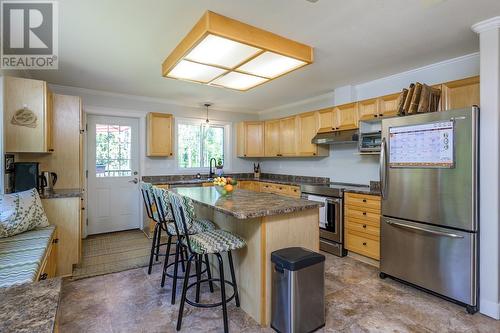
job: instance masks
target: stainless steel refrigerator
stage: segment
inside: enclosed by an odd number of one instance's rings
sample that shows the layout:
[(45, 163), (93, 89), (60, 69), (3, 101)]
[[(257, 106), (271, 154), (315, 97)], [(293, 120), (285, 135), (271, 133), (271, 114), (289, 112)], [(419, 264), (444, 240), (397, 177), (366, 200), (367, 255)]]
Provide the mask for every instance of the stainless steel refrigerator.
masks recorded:
[(468, 313), (477, 312), (478, 275), (478, 107), (463, 109), (386, 119), (382, 120), (382, 143), (380, 161), (382, 204), (380, 278), (391, 276), (423, 288), (466, 306)]

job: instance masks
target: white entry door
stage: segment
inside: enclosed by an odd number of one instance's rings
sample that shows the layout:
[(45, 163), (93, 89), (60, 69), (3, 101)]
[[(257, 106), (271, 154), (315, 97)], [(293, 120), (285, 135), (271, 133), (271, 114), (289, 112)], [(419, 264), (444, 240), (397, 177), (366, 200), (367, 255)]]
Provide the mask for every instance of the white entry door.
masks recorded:
[(88, 235), (139, 228), (139, 213), (140, 201), (138, 185), (139, 177), (139, 151), (138, 136), (139, 120), (134, 118), (102, 116), (88, 115), (88, 122), (87, 150), (88, 190), (87, 196), (88, 204)]

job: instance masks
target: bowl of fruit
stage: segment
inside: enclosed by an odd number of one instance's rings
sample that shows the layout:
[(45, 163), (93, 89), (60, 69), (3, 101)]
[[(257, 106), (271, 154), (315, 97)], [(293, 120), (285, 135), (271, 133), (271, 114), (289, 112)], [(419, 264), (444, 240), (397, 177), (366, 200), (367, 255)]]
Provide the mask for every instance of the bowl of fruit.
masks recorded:
[(219, 193), (223, 196), (227, 196), (231, 195), (234, 190), (237, 183), (236, 179), (234, 179), (230, 177), (216, 177), (213, 182), (214, 186), (218, 193)]

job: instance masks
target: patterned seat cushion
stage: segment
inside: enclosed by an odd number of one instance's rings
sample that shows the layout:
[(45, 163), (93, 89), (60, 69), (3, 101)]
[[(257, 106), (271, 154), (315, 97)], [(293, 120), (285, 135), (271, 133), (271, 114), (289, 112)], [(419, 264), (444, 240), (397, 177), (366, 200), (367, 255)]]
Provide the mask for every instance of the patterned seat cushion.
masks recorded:
[[(246, 242), (240, 237), (228, 231), (218, 229), (220, 230), (214, 230), (189, 236), (189, 241), (192, 249), (195, 253), (200, 254), (209, 254), (225, 252), (234, 250), (242, 248), (246, 246)], [(186, 246), (187, 244), (187, 239), (182, 240)]]
[(49, 225), (48, 221), (46, 216), (38, 193), (36, 189), (32, 189), (30, 190), (16, 193), (0, 195), (0, 238), (10, 237), (33, 229), (37, 227), (45, 227)]
[(5, 287), (34, 281), (38, 273), (46, 252), (50, 245), (50, 241), (55, 230), (55, 226), (51, 226), (39, 228), (10, 237), (0, 239), (0, 287)]
[[(166, 221), (172, 221), (172, 214), (170, 206), (170, 202), (168, 197), (167, 190), (162, 188), (152, 186), (152, 192), (154, 196), (154, 200), (159, 203), (157, 209), (158, 210), (162, 209), (162, 214), (160, 215), (164, 217)], [(158, 212), (155, 213), (158, 214)], [(160, 220), (155, 220), (158, 221)]]
[[(207, 219), (198, 218), (194, 220), (191, 230), (189, 230), (189, 234), (191, 235), (212, 230), (215, 230), (215, 226), (214, 223)], [(167, 228), (168, 232), (172, 235), (176, 235), (175, 224), (176, 223), (172, 222), (167, 224)], [(180, 230), (179, 229), (179, 234), (184, 235), (184, 229)]]

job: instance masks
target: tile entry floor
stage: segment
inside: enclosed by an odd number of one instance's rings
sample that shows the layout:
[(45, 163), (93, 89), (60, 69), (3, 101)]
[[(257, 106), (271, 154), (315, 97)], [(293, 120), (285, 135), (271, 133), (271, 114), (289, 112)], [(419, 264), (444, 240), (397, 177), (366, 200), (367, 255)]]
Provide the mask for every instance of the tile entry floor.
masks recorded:
[[(479, 314), (468, 315), (462, 307), (389, 279), (383, 280), (378, 278), (378, 269), (348, 257), (340, 258), (326, 254), (326, 327), (318, 332), (486, 332), (491, 333), (500, 332), (500, 322)], [(147, 267), (75, 281), (64, 281), (59, 313), (59, 331), (64, 333), (79, 332), (175, 332), (179, 300), (175, 306), (170, 304), (171, 279), (167, 283), (164, 289), (160, 287), (161, 265), (156, 265), (152, 274), (147, 275)], [(220, 309), (200, 309), (186, 305), (183, 323), (182, 332), (222, 332), (222, 313)], [(230, 328), (230, 332), (274, 332), (268, 328), (262, 328), (240, 309), (236, 308), (233, 300), (228, 307)], [(211, 295), (206, 287), (202, 292), (202, 300), (218, 299), (220, 294), (216, 291)], [(178, 292), (180, 300), (181, 283), (179, 283)]]

